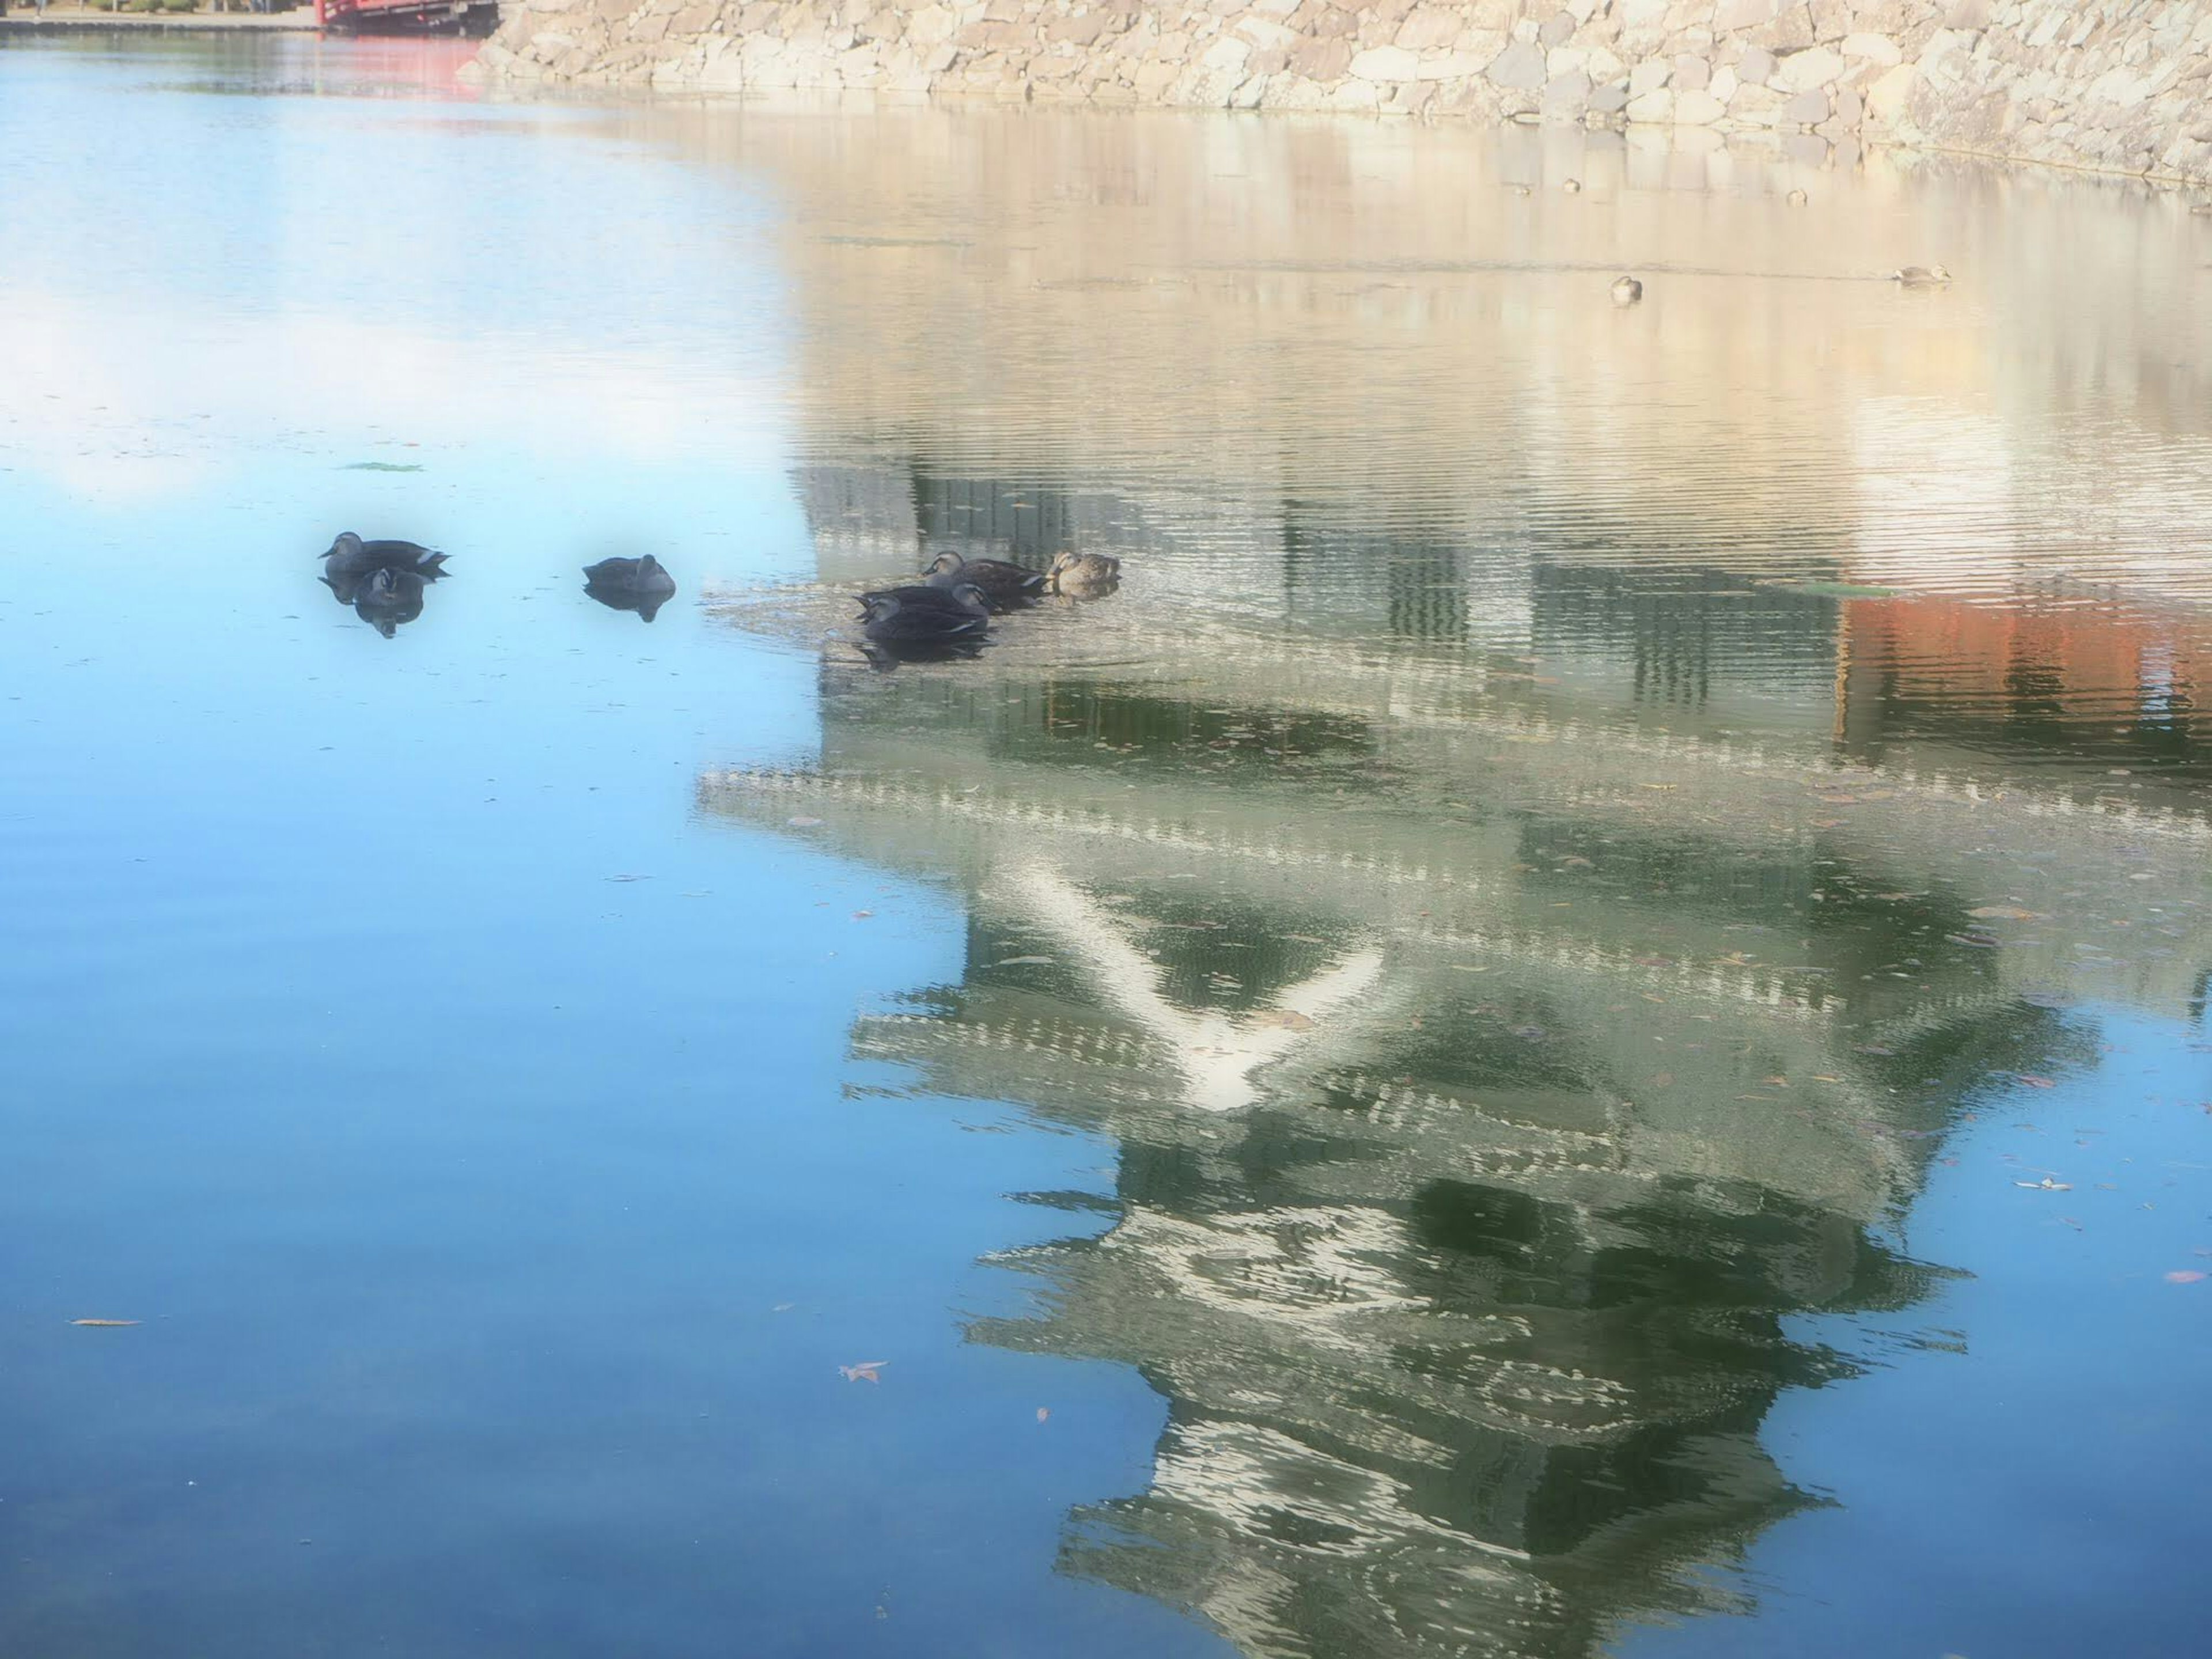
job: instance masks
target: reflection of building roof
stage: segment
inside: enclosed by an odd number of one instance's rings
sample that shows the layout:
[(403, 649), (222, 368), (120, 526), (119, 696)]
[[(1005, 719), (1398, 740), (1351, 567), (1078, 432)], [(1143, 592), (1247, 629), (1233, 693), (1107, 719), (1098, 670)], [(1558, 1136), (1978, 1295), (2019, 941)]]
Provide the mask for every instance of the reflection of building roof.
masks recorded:
[[(2055, 912), (2049, 929), (2016, 928), (1984, 968), (2021, 988), (2184, 1007), (2212, 947), (2206, 861), (2212, 819), (2156, 794), (2049, 786), (1937, 751), (1925, 770), (1895, 751), (1881, 768), (1835, 761), (1826, 749), (1612, 725), (1549, 692), (1492, 679), (1486, 696), (1434, 671), (1309, 641), (1284, 647), (1274, 673), (1199, 623), (1188, 645), (1109, 668), (1054, 670), (1004, 650), (950, 676), (843, 693), (820, 770), (747, 778), (743, 787), (836, 796), (885, 826), (871, 854), (900, 863), (901, 815), (930, 822), (941, 856), (1012, 836), (1067, 838), (1102, 870), (1140, 873), (1169, 859), (1207, 854), (1255, 890), (1295, 891), (1322, 871), (1366, 913), (1532, 954), (1663, 955), (1712, 969), (1741, 949), (1718, 934), (1738, 920), (1723, 909), (1704, 948), (1686, 950), (1708, 907), (1626, 886), (1565, 921), (1515, 901), (1522, 843), (1549, 827), (1565, 839), (1611, 837), (1632, 865), (1639, 844), (1771, 873), (1801, 902), (1820, 887), (1819, 860), (1845, 862), (1901, 890), (1957, 895), (1948, 933), (1972, 930), (1966, 910), (2005, 899), (2025, 869), (2064, 861), (2071, 890), (2037, 890), (2035, 903)], [(1825, 1006), (1881, 999), (1882, 987), (1755, 962), (1741, 975), (1753, 994)], [(1204, 703), (1222, 737), (1161, 744), (1158, 712)]]

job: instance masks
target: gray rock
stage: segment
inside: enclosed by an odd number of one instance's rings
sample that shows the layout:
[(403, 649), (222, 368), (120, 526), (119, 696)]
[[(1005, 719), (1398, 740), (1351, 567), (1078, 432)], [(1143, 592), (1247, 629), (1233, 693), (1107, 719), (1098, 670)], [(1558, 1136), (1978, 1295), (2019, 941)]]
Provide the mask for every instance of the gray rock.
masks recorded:
[(1753, 85), (1765, 85), (1776, 72), (1777, 63), (1773, 55), (1763, 48), (1753, 47), (1747, 50), (1742, 58), (1735, 66), (1739, 82)]
[(1528, 43), (1516, 42), (1500, 53), (1486, 71), (1486, 77), (1496, 86), (1533, 92), (1545, 85), (1547, 78), (1545, 55), (1540, 48)]
[(1559, 117), (1577, 115), (1583, 111), (1591, 88), (1589, 76), (1579, 70), (1552, 79), (1547, 84), (1543, 93), (1543, 110), (1547, 115)]

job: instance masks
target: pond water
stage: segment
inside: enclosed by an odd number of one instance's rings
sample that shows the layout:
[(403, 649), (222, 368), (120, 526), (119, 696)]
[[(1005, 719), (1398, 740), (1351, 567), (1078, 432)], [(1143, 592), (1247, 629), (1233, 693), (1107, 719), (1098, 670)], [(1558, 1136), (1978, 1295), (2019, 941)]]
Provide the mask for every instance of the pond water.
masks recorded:
[[(493, 101), (455, 82), (466, 47), (12, 34), (0, 44), (0, 1650), (28, 1655), (2195, 1655), (2212, 1364), (2212, 895), (2205, 697), (2212, 670), (2212, 220), (2139, 186), (1925, 159), (1668, 148), (1595, 135), (1250, 118)], [(858, 650), (848, 596), (946, 550), (1042, 565), (1063, 550), (1120, 556), (1120, 592), (1003, 617), (974, 659), (878, 667)], [(315, 557), (345, 527), (450, 553), (411, 620), (334, 604)], [(650, 550), (681, 586), (650, 620), (587, 598), (579, 566)], [(1954, 286), (1904, 292), (1881, 274), (1942, 259)]]

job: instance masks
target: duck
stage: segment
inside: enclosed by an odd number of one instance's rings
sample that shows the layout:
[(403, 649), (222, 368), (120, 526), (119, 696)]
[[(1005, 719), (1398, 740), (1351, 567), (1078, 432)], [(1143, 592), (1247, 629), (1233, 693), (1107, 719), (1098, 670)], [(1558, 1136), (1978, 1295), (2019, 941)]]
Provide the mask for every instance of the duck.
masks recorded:
[(428, 578), (416, 572), (379, 568), (359, 586), (353, 599), (356, 612), (386, 638), (392, 638), (398, 625), (416, 619), (423, 610), (423, 596)]
[(1625, 307), (1638, 304), (1643, 297), (1644, 287), (1639, 279), (1631, 275), (1621, 275), (1612, 283), (1609, 290), (1613, 302), (1617, 306)]
[(939, 553), (921, 572), (931, 586), (949, 589), (968, 583), (981, 588), (992, 609), (1000, 610), (1036, 599), (1044, 589), (1046, 577), (1016, 563), (995, 559), (967, 560), (960, 553), (949, 550)]
[(1066, 551), (1056, 556), (1047, 573), (1046, 582), (1050, 591), (1072, 597), (1091, 598), (1110, 592), (1119, 585), (1121, 560), (1110, 555)]
[(1948, 285), (1954, 280), (1947, 268), (1939, 264), (1932, 267), (1906, 266), (1893, 272), (1890, 279), (1905, 287), (1929, 287)]
[(434, 581), (442, 575), (447, 555), (404, 539), (364, 539), (351, 531), (340, 532), (321, 558), (325, 563), (325, 576), (365, 576), (380, 568), (408, 572)]
[(979, 637), (989, 629), (990, 613), (984, 589), (971, 580), (947, 588), (915, 584), (860, 594), (863, 634), (871, 641), (884, 644), (937, 645)]
[(650, 553), (635, 557), (611, 556), (583, 568), (588, 587), (612, 592), (643, 596), (657, 595), (663, 599), (674, 594), (677, 586), (672, 574)]

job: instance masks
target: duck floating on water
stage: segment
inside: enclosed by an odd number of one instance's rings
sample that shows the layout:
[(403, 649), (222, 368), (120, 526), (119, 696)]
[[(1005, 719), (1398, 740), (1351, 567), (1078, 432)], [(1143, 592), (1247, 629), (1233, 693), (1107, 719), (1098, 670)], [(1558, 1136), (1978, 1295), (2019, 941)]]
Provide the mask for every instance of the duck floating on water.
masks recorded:
[(948, 591), (966, 584), (979, 587), (991, 608), (1000, 610), (1033, 600), (1045, 590), (1046, 576), (1012, 562), (994, 559), (966, 560), (960, 553), (949, 550), (939, 553), (921, 572), (930, 586)]
[(991, 615), (983, 587), (970, 580), (946, 587), (915, 584), (860, 594), (863, 635), (878, 644), (900, 646), (938, 646), (980, 638), (988, 629)]
[(1613, 302), (1617, 306), (1626, 307), (1638, 303), (1643, 297), (1644, 287), (1640, 280), (1632, 276), (1624, 275), (1620, 276), (1610, 285), (1610, 294)]
[(584, 568), (586, 594), (608, 608), (633, 612), (650, 624), (659, 609), (676, 592), (675, 578), (650, 554), (634, 557), (618, 556), (606, 558)]
[(321, 559), (325, 562), (325, 577), (366, 577), (378, 570), (385, 569), (410, 573), (432, 581), (441, 578), (447, 555), (404, 539), (365, 539), (349, 531), (339, 533)]
[(589, 585), (640, 593), (656, 592), (672, 594), (676, 586), (673, 577), (650, 553), (635, 557), (611, 556), (582, 568)]
[(1058, 555), (1046, 574), (1046, 586), (1053, 592), (1073, 598), (1095, 598), (1113, 592), (1120, 581), (1121, 561), (1115, 556), (1091, 552), (1078, 553), (1070, 551)]
[(1892, 274), (1891, 279), (1907, 288), (1944, 286), (1954, 280), (1945, 266), (1939, 264), (1931, 267), (1913, 265), (1903, 267)]

